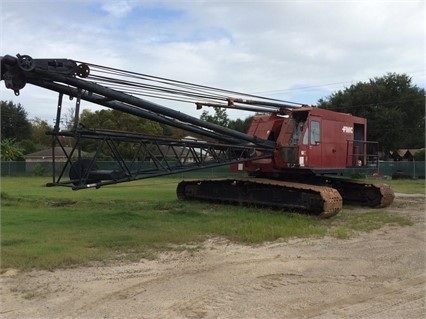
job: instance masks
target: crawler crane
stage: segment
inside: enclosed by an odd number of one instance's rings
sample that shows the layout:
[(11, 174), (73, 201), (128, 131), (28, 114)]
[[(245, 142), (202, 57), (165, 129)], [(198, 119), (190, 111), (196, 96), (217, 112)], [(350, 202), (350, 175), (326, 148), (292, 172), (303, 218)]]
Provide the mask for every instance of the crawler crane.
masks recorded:
[[(201, 200), (272, 207), (305, 212), (322, 217), (331, 217), (341, 211), (343, 202), (374, 207), (386, 207), (392, 203), (394, 196), (392, 189), (385, 184), (349, 179), (350, 174), (376, 172), (378, 164), (377, 143), (367, 141), (367, 121), (363, 118), (304, 105), (153, 76), (67, 59), (34, 59), (27, 55), (1, 56), (1, 81), (18, 96), (27, 83), (59, 93), (56, 111), (56, 122), (52, 132), (53, 148), (60, 147), (67, 157), (63, 165), (56, 160), (53, 151), (53, 180), (46, 186), (68, 186), (75, 190), (102, 186), (226, 165), (230, 165), (233, 170), (247, 171), (246, 177), (204, 180), (186, 180), (179, 183), (177, 189), (177, 198), (185, 200)], [(85, 101), (168, 125), (203, 137), (202, 140), (149, 136), (135, 132), (113, 131), (100, 128), (85, 127), (79, 120), (81, 101)], [(207, 106), (233, 108), (251, 111), (256, 113), (246, 134), (202, 120), (153, 102), (153, 98), (195, 103), (198, 109)], [(74, 128), (66, 130), (60, 128), (63, 95), (75, 100)], [(90, 158), (84, 158), (81, 144), (88, 140), (96, 142), (97, 148)], [(107, 155), (115, 162), (115, 168), (103, 168), (99, 160)], [(121, 151), (124, 144), (134, 151), (131, 158), (125, 157)], [(66, 150), (63, 142), (65, 138), (74, 142), (70, 152)]]

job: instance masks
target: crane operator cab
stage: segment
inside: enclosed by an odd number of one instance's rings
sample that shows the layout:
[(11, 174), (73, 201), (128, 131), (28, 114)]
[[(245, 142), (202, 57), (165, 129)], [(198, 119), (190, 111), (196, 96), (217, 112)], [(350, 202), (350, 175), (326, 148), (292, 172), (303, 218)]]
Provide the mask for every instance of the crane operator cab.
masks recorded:
[(377, 143), (366, 141), (367, 123), (366, 119), (354, 116), (350, 114), (333, 112), (329, 110), (312, 107), (300, 107), (300, 108), (288, 110), (288, 114), (279, 114), (255, 115), (247, 134), (261, 138), (275, 141), (277, 145), (273, 157), (266, 159), (247, 162), (243, 165), (239, 165), (238, 169), (243, 170), (259, 175), (263, 172), (268, 176), (272, 172), (277, 174), (294, 170), (308, 171), (317, 174), (328, 174), (347, 175), (355, 171), (362, 169), (373, 172), (377, 169), (378, 155)]

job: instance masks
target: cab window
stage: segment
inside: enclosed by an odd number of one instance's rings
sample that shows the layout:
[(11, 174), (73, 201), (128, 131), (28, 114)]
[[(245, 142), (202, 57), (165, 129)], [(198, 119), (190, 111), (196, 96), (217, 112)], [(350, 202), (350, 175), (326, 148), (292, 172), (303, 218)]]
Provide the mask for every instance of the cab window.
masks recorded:
[(303, 134), (303, 145), (308, 145), (309, 131), (309, 129), (308, 126)]
[(311, 121), (310, 134), (310, 141), (311, 145), (318, 145), (320, 142), (320, 122), (316, 121)]

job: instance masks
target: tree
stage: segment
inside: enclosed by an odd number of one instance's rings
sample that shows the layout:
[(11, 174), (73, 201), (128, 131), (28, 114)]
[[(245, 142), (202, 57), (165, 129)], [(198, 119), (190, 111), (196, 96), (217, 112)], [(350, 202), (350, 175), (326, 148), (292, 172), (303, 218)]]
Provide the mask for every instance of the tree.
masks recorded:
[(31, 132), (31, 138), (35, 144), (39, 146), (39, 148), (51, 147), (52, 143), (52, 136), (46, 134), (46, 132), (49, 132), (53, 130), (53, 127), (46, 122), (46, 121), (41, 119), (37, 117), (33, 121), (32, 119)]
[(4, 161), (9, 161), (22, 160), (23, 156), (22, 150), (17, 144), (14, 138), (3, 138), (1, 141), (1, 160)]
[(217, 107), (213, 107), (215, 113), (214, 115), (210, 115), (208, 111), (203, 111), (199, 119), (225, 127), (228, 127), (229, 123), (229, 119), (225, 108)]
[[(134, 133), (159, 136), (163, 134), (163, 130), (159, 123), (151, 121), (147, 119), (115, 110), (104, 109), (93, 112), (85, 108), (80, 115), (80, 124), (84, 125), (87, 128), (94, 128), (118, 131), (132, 132)], [(135, 149), (137, 149), (138, 145), (130, 143), (118, 143), (118, 147), (122, 155), (126, 158), (131, 159)], [(83, 149), (88, 152), (92, 152), (96, 150), (98, 146), (97, 141), (85, 141), (81, 144)], [(106, 151), (103, 155), (107, 156), (111, 155)]]
[(0, 101), (1, 115), (1, 139), (10, 138), (14, 139), (17, 141), (30, 138), (31, 134), (31, 124), (27, 118), (27, 114), (23, 107), (19, 104), (15, 105), (12, 101)]
[(93, 112), (85, 108), (80, 115), (80, 123), (89, 128), (98, 128), (121, 131), (132, 132), (151, 135), (162, 135), (162, 127), (156, 122), (151, 121), (147, 119), (116, 110), (108, 110), (104, 109)]
[(368, 124), (368, 140), (378, 141), (380, 146), (381, 150), (385, 152), (400, 148), (420, 148), (425, 146), (425, 112), (424, 101), (425, 90), (419, 88), (411, 83), (411, 78), (405, 74), (388, 73), (384, 76), (371, 79), (367, 83), (360, 82), (342, 90), (337, 91), (327, 98), (318, 100), (318, 106), (324, 108), (341, 112), (350, 113), (354, 115), (367, 118)]
[(31, 139), (23, 139), (25, 140), (21, 140), (18, 144), (24, 155), (32, 153), (42, 149), (39, 145), (38, 145)]
[(213, 107), (215, 114), (211, 115), (208, 111), (203, 111), (199, 119), (212, 123), (238, 131), (244, 133), (246, 133), (253, 118), (253, 116), (250, 116), (243, 120), (238, 118), (239, 119), (233, 120), (229, 119), (225, 108), (217, 107)]
[(425, 149), (423, 149), (418, 152), (414, 154), (414, 160), (417, 161), (426, 161), (426, 153)]
[(241, 119), (231, 120), (229, 121), (228, 128), (244, 133), (247, 133), (249, 127), (252, 120), (253, 120), (253, 116), (250, 116), (243, 120)]
[(63, 115), (64, 119), (65, 127), (67, 130), (72, 130), (74, 125), (75, 113), (75, 107), (71, 107), (67, 109), (67, 111)]

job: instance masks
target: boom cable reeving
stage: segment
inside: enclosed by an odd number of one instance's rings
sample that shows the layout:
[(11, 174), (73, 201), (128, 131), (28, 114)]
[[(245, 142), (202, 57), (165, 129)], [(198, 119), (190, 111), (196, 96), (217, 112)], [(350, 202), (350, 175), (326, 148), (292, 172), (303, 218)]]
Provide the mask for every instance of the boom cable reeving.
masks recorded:
[(299, 107), (305, 105), (302, 103), (294, 102), (245, 93), (202, 85), (139, 73), (112, 68), (94, 64), (77, 61), (75, 62), (87, 64), (90, 69), (90, 75), (86, 79), (128, 94), (189, 103), (193, 103), (204, 102), (208, 104), (215, 103), (229, 103), (229, 98), (241, 100), (256, 99), (257, 105), (262, 105), (262, 103), (275, 103), (279, 105), (290, 107)]

